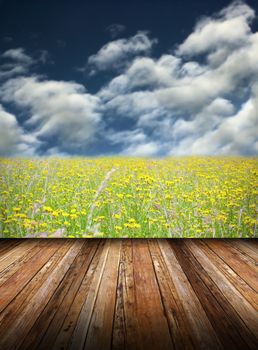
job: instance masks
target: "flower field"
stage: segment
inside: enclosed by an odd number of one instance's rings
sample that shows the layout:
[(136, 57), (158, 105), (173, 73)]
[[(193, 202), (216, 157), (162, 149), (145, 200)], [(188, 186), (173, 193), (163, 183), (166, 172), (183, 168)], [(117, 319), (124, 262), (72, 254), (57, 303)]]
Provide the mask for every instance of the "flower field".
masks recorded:
[(18, 159), (0, 159), (0, 237), (175, 237), (257, 237), (257, 194), (258, 158), (198, 157), (167, 158), (155, 160), (136, 158), (117, 158), (78, 158), (62, 159), (58, 158)]

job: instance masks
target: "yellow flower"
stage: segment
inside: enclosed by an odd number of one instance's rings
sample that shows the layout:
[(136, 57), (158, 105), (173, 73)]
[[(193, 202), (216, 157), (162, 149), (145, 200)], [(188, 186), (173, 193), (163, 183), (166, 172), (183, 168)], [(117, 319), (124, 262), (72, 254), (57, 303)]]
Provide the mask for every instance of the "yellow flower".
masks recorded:
[(115, 214), (112, 216), (116, 219), (118, 219), (122, 216), (119, 214)]
[(43, 210), (47, 212), (52, 212), (53, 210), (51, 207), (47, 206), (43, 206)]
[(19, 207), (14, 207), (13, 210), (14, 212), (18, 212), (22, 209)]

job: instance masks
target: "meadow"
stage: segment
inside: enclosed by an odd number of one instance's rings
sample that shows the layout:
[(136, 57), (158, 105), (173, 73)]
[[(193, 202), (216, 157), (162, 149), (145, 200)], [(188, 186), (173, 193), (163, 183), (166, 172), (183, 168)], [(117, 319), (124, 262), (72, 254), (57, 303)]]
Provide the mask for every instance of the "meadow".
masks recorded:
[(63, 158), (40, 158), (36, 159), (4, 158), (0, 160), (0, 237), (148, 237), (257, 237), (257, 188), (258, 162), (257, 158), (231, 157), (174, 157), (162, 159), (116, 158)]

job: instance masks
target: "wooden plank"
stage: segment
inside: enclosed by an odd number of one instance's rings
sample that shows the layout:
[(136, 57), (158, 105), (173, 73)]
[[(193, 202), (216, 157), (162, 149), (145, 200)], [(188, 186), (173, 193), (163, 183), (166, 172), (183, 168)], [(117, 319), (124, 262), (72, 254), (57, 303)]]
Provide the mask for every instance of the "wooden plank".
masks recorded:
[(114, 240), (110, 248), (106, 262), (102, 276), (90, 322), (84, 347), (86, 349), (93, 349), (104, 350), (110, 348), (112, 339), (112, 331), (115, 307), (118, 275), (118, 271), (121, 245), (121, 240)]
[(0, 349), (93, 349), (159, 349), (225, 349), (231, 346), (235, 349), (256, 349), (258, 345), (258, 298), (255, 282), (257, 274), (257, 242), (249, 240), (82, 240), (13, 240), (14, 246), (7, 241), (0, 245), (0, 257), (6, 266), (0, 274), (0, 325)]
[(16, 246), (11, 250), (4, 254), (0, 257), (0, 272), (4, 270), (10, 265), (12, 264), (17, 260), (24, 257), (28, 252), (31, 249), (35, 246), (36, 246), (37, 242), (32, 240), (25, 240), (24, 242)]
[(202, 304), (202, 305), (223, 345), (227, 348), (233, 347), (235, 349), (243, 349), (248, 348), (256, 349), (257, 344), (251, 333), (237, 314), (235, 310), (220, 291), (217, 286), (212, 280), (208, 274), (191, 253), (186, 244), (187, 243), (176, 241), (173, 246), (177, 257), (197, 296)]
[(140, 326), (138, 332), (141, 348), (152, 349), (173, 349), (173, 344), (170, 335), (167, 319), (164, 314), (164, 310), (160, 295), (160, 293), (155, 274), (148, 246), (144, 240), (133, 240), (133, 259), (136, 303), (135, 306), (137, 314), (137, 319)]
[(257, 242), (258, 240), (256, 239), (241, 239), (241, 242), (245, 243), (245, 245), (249, 247), (256, 255), (256, 259), (257, 261), (258, 247), (258, 242)]
[(69, 349), (76, 349), (78, 350), (83, 348), (87, 334), (88, 329), (89, 325), (96, 299), (99, 288), (106, 263), (110, 247), (110, 240), (105, 241), (105, 242), (97, 268), (95, 271), (92, 281), (89, 288), (85, 302), (81, 310), (69, 345)]
[(121, 253), (118, 276), (117, 296), (113, 330), (112, 345), (112, 349), (117, 350), (123, 349), (132, 350), (139, 348), (138, 329), (140, 329), (140, 325), (137, 320), (135, 304), (136, 305), (135, 285), (134, 276), (133, 257), (132, 244), (132, 240), (128, 239), (124, 239), (122, 242)]
[[(23, 310), (26, 306), (30, 300), (37, 291), (48, 277), (48, 274), (53, 270), (57, 263), (66, 253), (71, 245), (71, 241), (67, 241), (60, 245), (61, 242), (53, 242), (51, 245), (53, 246), (57, 244), (54, 254), (50, 256), (48, 260), (32, 278), (24, 287), (20, 292), (10, 303), (4, 310), (0, 315), (0, 324), (1, 326), (0, 331), (0, 335), (5, 333), (5, 329), (7, 329), (11, 327), (15, 319), (17, 314), (22, 314)], [(48, 247), (44, 246), (46, 247), (41, 247), (41, 253), (44, 254), (44, 250)], [(41, 245), (44, 245), (43, 241)]]
[(227, 300), (234, 308), (240, 317), (244, 322), (246, 327), (251, 330), (254, 336), (250, 335), (254, 343), (256, 342), (255, 336), (258, 342), (258, 315), (256, 310), (249, 303), (237, 289), (229, 281), (224, 275), (217, 267), (215, 263), (211, 261), (201, 248), (199, 242), (194, 242), (194, 240), (187, 240), (185, 243), (203, 268), (206, 270), (210, 277), (218, 287), (223, 294)]
[(42, 267), (56, 251), (57, 247), (56, 243), (52, 242), (42, 242), (41, 246), (41, 250), (28, 261), (14, 274), (6, 281), (1, 285), (0, 290), (0, 312), (4, 310), (4, 309), (22, 290), (26, 285), (37, 273)]
[(224, 240), (220, 240), (220, 244), (228, 249), (236, 256), (237, 256), (248, 265), (252, 268), (255, 268), (258, 274), (258, 267), (257, 269), (255, 265), (256, 265), (257, 259), (254, 259), (248, 254), (243, 250), (243, 246), (241, 249), (241, 244), (239, 244), (240, 239), (236, 239), (234, 242), (234, 244), (228, 240), (226, 239), (222, 239)]
[(80, 313), (85, 303), (85, 300), (87, 297), (95, 275), (99, 270), (103, 261), (103, 249), (106, 243), (105, 239), (101, 241), (93, 258), (89, 268), (83, 280), (76, 296), (64, 320), (57, 315), (53, 320), (45, 335), (43, 340), (40, 344), (39, 349), (43, 350), (48, 348), (61, 349), (68, 349), (71, 338), (78, 321)]
[(249, 285), (256, 293), (258, 290), (257, 268), (255, 265), (247, 264), (241, 255), (236, 251), (232, 251), (229, 245), (227, 247), (218, 240), (209, 240), (209, 247), (218, 255)]
[(27, 253), (23, 255), (12, 263), (2, 271), (0, 273), (0, 286), (17, 271), (38, 252), (41, 250), (41, 246), (38, 241), (37, 243), (30, 248)]
[(179, 296), (172, 280), (170, 276), (163, 256), (161, 252), (158, 244), (156, 240), (149, 240), (149, 246), (153, 263), (163, 302), (166, 316), (167, 317), (171, 335), (174, 345), (176, 349), (194, 349), (194, 342), (191, 335), (191, 332), (189, 332), (190, 324), (187, 319), (183, 305), (180, 300)]
[[(75, 297), (84, 276), (87, 271), (89, 266), (98, 246), (99, 241), (91, 240), (89, 241), (82, 241), (82, 248), (80, 253), (79, 253), (69, 269), (47, 305), (40, 315), (21, 345), (20, 349), (37, 349), (41, 341), (51, 322), (55, 318), (50, 329), (56, 329), (61, 320), (64, 320), (71, 304)], [(55, 335), (51, 342), (54, 342)]]
[[(240, 252), (244, 253), (247, 257), (251, 258), (254, 263), (258, 264), (258, 247), (252, 244), (250, 244), (245, 240), (236, 239), (234, 242), (233, 246), (239, 250)], [(229, 243), (230, 245), (230, 242)]]
[(209, 244), (209, 240), (200, 240), (199, 243), (202, 249), (209, 258), (210, 260), (215, 262), (217, 267), (227, 278), (244, 297), (254, 308), (257, 312), (258, 310), (258, 294), (229, 266), (227, 265), (225, 261), (218, 256), (210, 247)]
[(189, 331), (190, 332), (196, 349), (218, 349), (222, 348), (221, 344), (201, 304), (183, 270), (176, 256), (173, 248), (174, 246), (174, 240), (159, 240), (159, 245), (170, 275), (177, 292), (185, 311), (188, 322), (190, 324)]
[(7, 240), (6, 244), (2, 238), (1, 241), (1, 246), (3, 246), (0, 256), (0, 265), (2, 261), (8, 257), (11, 257), (12, 254), (16, 255), (19, 251), (24, 249), (24, 247), (28, 246), (29, 240), (23, 239), (25, 240), (19, 241), (21, 240), (13, 240), (13, 245), (11, 240)]
[(16, 239), (6, 239), (0, 238), (0, 257), (1, 257), (8, 252), (8, 251), (13, 249), (17, 245), (22, 243), (22, 240)]
[[(53, 272), (49, 275), (47, 279), (41, 288), (37, 291), (33, 297), (28, 303), (24, 309), (22, 314), (18, 315), (11, 328), (7, 330), (3, 336), (1, 341), (3, 348), (13, 349), (17, 349), (21, 344), (26, 334), (31, 328), (36, 319), (40, 314), (49, 300), (72, 263), (81, 249), (83, 244), (77, 239), (63, 258), (58, 263)], [(33, 315), (33, 318), (30, 316)]]

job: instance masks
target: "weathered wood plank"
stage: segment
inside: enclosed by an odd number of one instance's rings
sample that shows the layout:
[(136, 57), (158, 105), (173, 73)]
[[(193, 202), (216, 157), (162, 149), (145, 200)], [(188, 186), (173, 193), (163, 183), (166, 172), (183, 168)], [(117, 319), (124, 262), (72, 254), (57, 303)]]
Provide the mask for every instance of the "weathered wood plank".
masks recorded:
[(110, 248), (110, 240), (106, 241), (102, 251), (101, 257), (88, 292), (85, 302), (82, 308), (70, 343), (69, 348), (77, 350), (85, 348), (84, 346), (90, 322), (94, 308), (101, 281), (106, 264)]
[(67, 349), (71, 340), (75, 328), (78, 322), (79, 316), (82, 309), (84, 305), (94, 278), (99, 272), (98, 268), (100, 268), (103, 262), (102, 257), (103, 259), (103, 247), (106, 245), (105, 240), (101, 240), (101, 241), (93, 258), (86, 274), (84, 277), (79, 289), (73, 302), (69, 309), (67, 314), (64, 319), (60, 318), (58, 313), (51, 324), (53, 326), (49, 328), (45, 335), (43, 340), (40, 344), (39, 349), (44, 350), (44, 349), (53, 347), (55, 349)]
[[(13, 349), (17, 349), (21, 344), (23, 340), (24, 335), (30, 330), (33, 324), (42, 311), (49, 300), (72, 263), (81, 249), (82, 245), (80, 241), (76, 240), (68, 251), (63, 258), (59, 261), (57, 265), (53, 271), (48, 277), (43, 285), (28, 302), (22, 313), (18, 315), (10, 329), (6, 329), (6, 331), (2, 338), (2, 343), (4, 348)], [(34, 314), (34, 319), (30, 316)]]
[(216, 266), (227, 278), (244, 297), (255, 309), (258, 313), (258, 295), (256, 291), (252, 288), (233, 270), (222, 258), (218, 256), (214, 250), (212, 250), (209, 244), (209, 240), (201, 240), (200, 242), (199, 240), (199, 245), (211, 261), (213, 261), (216, 265)]
[(239, 251), (243, 253), (248, 257), (252, 259), (252, 263), (253, 262), (258, 264), (258, 247), (252, 244), (248, 244), (248, 242), (247, 241), (243, 239), (243, 240), (238, 239), (234, 241), (234, 247), (238, 249)]
[(249, 247), (256, 255), (256, 259), (257, 261), (258, 249), (258, 242), (257, 242), (258, 240), (256, 239), (244, 239), (240, 241), (246, 244), (245, 245)]
[(36, 246), (37, 242), (35, 241), (29, 240), (31, 241), (25, 241), (15, 247), (10, 251), (7, 252), (0, 257), (0, 272), (5, 270), (8, 266), (12, 264), (19, 259), (23, 258), (28, 252), (31, 249)]
[(210, 259), (208, 258), (202, 250), (199, 244), (193, 240), (189, 240), (185, 242), (185, 243), (203, 268), (206, 270), (210, 277), (220, 290), (223, 294), (227, 300), (234, 308), (238, 314), (240, 319), (242, 319), (244, 323), (241, 328), (247, 328), (246, 331), (250, 329), (254, 336), (254, 337), (250, 333), (248, 337), (253, 338), (253, 343), (257, 342), (256, 341), (255, 336), (258, 340), (258, 315), (256, 311), (236, 288), (229, 281)]
[(189, 333), (190, 324), (188, 321), (182, 302), (180, 300), (178, 293), (170, 276), (163, 256), (160, 250), (160, 248), (156, 240), (149, 240), (149, 246), (154, 267), (161, 294), (162, 299), (164, 306), (166, 317), (167, 317), (171, 335), (174, 345), (176, 349), (194, 349), (194, 344), (190, 331)]
[(181, 242), (177, 241), (173, 246), (177, 257), (182, 267), (202, 305), (223, 345), (229, 348), (240, 349), (249, 348), (256, 349), (255, 339), (239, 317), (234, 309), (221, 292), (201, 265), (190, 252), (185, 242)]
[(145, 240), (133, 240), (133, 261), (134, 269), (135, 291), (136, 301), (135, 306), (137, 314), (137, 318), (140, 325), (139, 331), (139, 340), (142, 348), (155, 349), (159, 348), (162, 349), (173, 349), (173, 343), (171, 339), (167, 320), (164, 314), (164, 308), (162, 303), (159, 289), (154, 270), (150, 253)]
[(15, 246), (16, 246), (22, 243), (22, 240), (4, 239), (0, 238), (0, 257), (1, 257), (5, 254), (10, 250), (13, 250)]
[(244, 280), (245, 280), (248, 285), (256, 291), (258, 291), (258, 278), (257, 280), (258, 267), (254, 264), (250, 264), (246, 262), (241, 254), (239, 254), (236, 250), (232, 249), (229, 245), (226, 246), (217, 240), (210, 240), (209, 245), (230, 267)]
[(17, 271), (39, 251), (40, 251), (41, 247), (41, 245), (39, 245), (39, 242), (36, 242), (36, 244), (31, 246), (27, 253), (26, 253), (13, 262), (3, 270), (0, 273), (0, 286)]
[(15, 273), (6, 281), (1, 285), (0, 290), (0, 312), (4, 310), (4, 309), (22, 290), (26, 285), (38, 272), (48, 261), (55, 252), (57, 248), (56, 242), (44, 242), (41, 246), (41, 248), (36, 255), (35, 255), (28, 261)]
[[(45, 337), (45, 346), (46, 344), (46, 336), (45, 334), (47, 330), (56, 330), (60, 321), (64, 319), (75, 297), (84, 276), (87, 271), (89, 266), (98, 246), (98, 242), (91, 240), (93, 241), (82, 241), (82, 248), (80, 253), (79, 253), (69, 269), (47, 305), (40, 315), (21, 345), (20, 349), (37, 349), (42, 338)], [(47, 336), (52, 337), (52, 343), (54, 342), (56, 335), (48, 334)], [(52, 320), (54, 327), (49, 327)]]
[(49, 349), (133, 349), (227, 349), (231, 347), (235, 349), (258, 349), (258, 321), (257, 266), (258, 246), (255, 240), (133, 240), (128, 239), (120, 240), (50, 240), (7, 240), (0, 243), (0, 349), (8, 350)]
[[(16, 314), (21, 314), (28, 303), (35, 293), (40, 289), (44, 282), (47, 278), (56, 265), (59, 260), (65, 255), (71, 245), (71, 241), (67, 241), (62, 244), (57, 242), (56, 249), (52, 256), (48, 260), (31, 279), (9, 304), (0, 314), (0, 337), (2, 332), (5, 333), (5, 328), (10, 328), (16, 318)], [(41, 254), (44, 254), (44, 252), (47, 247), (41, 247)], [(51, 246), (55, 245), (54, 241)]]
[(117, 350), (123, 349), (132, 350), (139, 348), (138, 331), (140, 327), (136, 314), (136, 307), (135, 309), (136, 301), (135, 289), (134, 272), (133, 261), (132, 240), (126, 239), (122, 241), (121, 255), (118, 276), (117, 296), (113, 330), (112, 349)]
[(177, 291), (177, 293), (183, 305), (189, 324), (190, 324), (189, 331), (193, 338), (195, 349), (218, 349), (222, 348), (221, 344), (200, 302), (185, 273), (176, 256), (173, 248), (174, 246), (174, 241), (159, 240), (159, 245), (168, 269), (171, 278)]
[(93, 349), (104, 350), (111, 347), (112, 331), (115, 307), (117, 286), (118, 269), (120, 256), (121, 240), (115, 240), (112, 244), (112, 249), (110, 249), (105, 266), (102, 277), (89, 326), (84, 347), (86, 349)]

